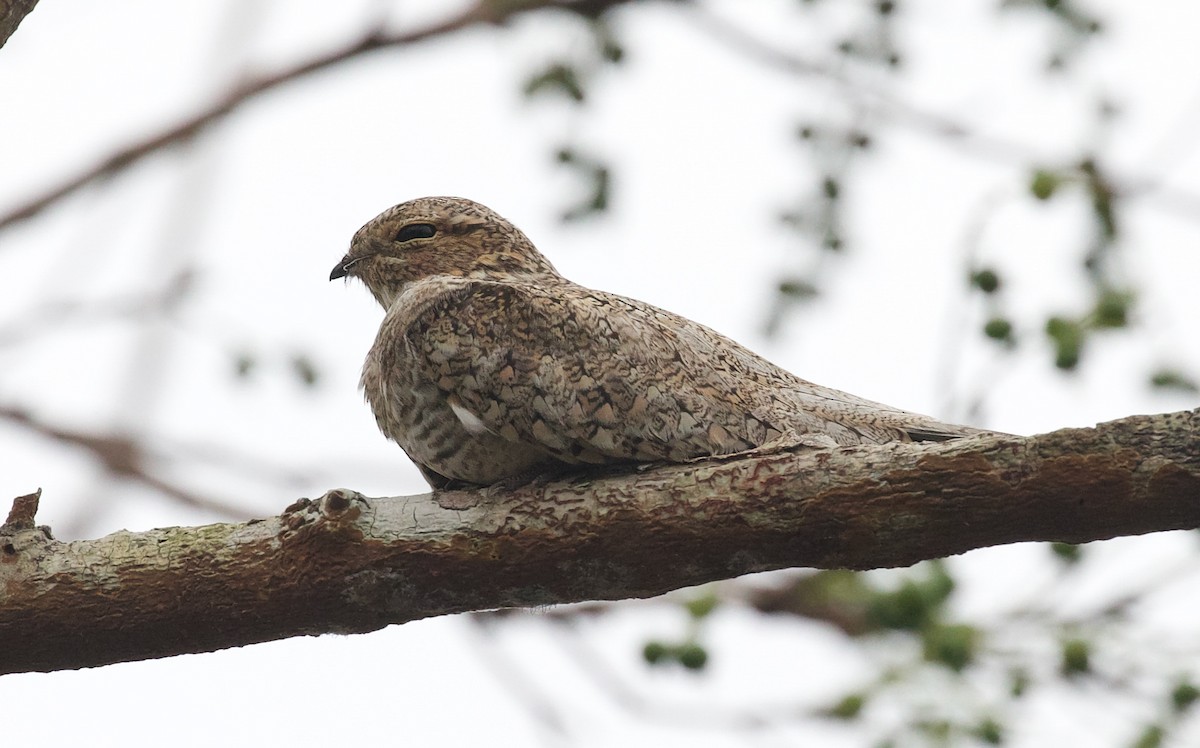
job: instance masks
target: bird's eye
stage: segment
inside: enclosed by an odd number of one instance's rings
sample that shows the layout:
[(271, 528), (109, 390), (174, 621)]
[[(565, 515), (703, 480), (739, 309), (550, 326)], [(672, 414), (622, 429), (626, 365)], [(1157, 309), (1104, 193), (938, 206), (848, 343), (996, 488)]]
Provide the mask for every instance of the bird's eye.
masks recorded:
[(398, 231), (395, 237), (395, 242), (406, 242), (414, 239), (423, 238), (429, 238), (434, 236), (436, 232), (436, 227), (428, 223), (416, 223), (403, 226)]

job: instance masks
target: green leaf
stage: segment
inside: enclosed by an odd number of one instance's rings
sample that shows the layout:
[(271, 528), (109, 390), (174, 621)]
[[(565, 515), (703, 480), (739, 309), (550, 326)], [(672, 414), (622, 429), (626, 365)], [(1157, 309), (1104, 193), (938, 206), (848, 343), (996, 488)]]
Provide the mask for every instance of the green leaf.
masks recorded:
[(926, 660), (944, 665), (956, 672), (962, 672), (974, 659), (979, 632), (972, 626), (960, 624), (930, 626), (923, 634), (923, 652)]
[(1083, 550), (1080, 545), (1059, 542), (1049, 543), (1050, 550), (1059, 560), (1068, 565), (1073, 565), (1082, 560)]
[(1047, 322), (1045, 330), (1055, 343), (1055, 364), (1059, 369), (1070, 370), (1075, 368), (1079, 361), (1085, 334), (1083, 327), (1079, 322), (1060, 317), (1052, 317)]
[(869, 610), (869, 618), (876, 624), (885, 628), (897, 630), (917, 630), (926, 624), (931, 614), (925, 598), (916, 584), (907, 581), (899, 590), (889, 593), (878, 593), (872, 601)]
[(610, 37), (605, 37), (601, 44), (600, 51), (602, 57), (607, 61), (614, 64), (619, 64), (624, 60), (625, 52), (624, 47)]
[(1182, 713), (1191, 708), (1200, 697), (1200, 689), (1188, 681), (1185, 680), (1180, 682), (1172, 689), (1171, 696), (1172, 707), (1176, 713)]
[(543, 93), (556, 93), (564, 95), (577, 103), (583, 103), (585, 96), (579, 74), (573, 66), (565, 63), (553, 63), (540, 73), (533, 76), (527, 81), (524, 87), (524, 93), (528, 98)]
[(1200, 387), (1195, 380), (1177, 370), (1164, 368), (1152, 373), (1150, 380), (1151, 386), (1158, 389), (1175, 390), (1186, 393), (1195, 393), (1200, 391)]
[(708, 593), (692, 599), (684, 604), (690, 616), (695, 620), (700, 620), (708, 616), (718, 605), (719, 601), (715, 594)]
[(822, 181), (822, 191), (826, 198), (832, 201), (837, 200), (840, 195), (840, 184), (838, 180), (831, 176), (825, 176)]
[(988, 717), (983, 719), (974, 729), (972, 732), (981, 742), (991, 745), (999, 745), (1003, 743), (1004, 734), (1003, 727), (999, 722), (992, 718)]
[(1000, 342), (1007, 342), (1013, 340), (1013, 325), (1009, 320), (999, 317), (995, 317), (987, 321), (984, 326), (984, 333), (987, 337)]
[(234, 358), (234, 371), (236, 376), (241, 379), (246, 379), (257, 365), (257, 358), (252, 354), (248, 352), (240, 352)]
[(1009, 671), (1009, 694), (1014, 699), (1020, 698), (1026, 694), (1031, 684), (1031, 679), (1028, 671), (1022, 668), (1015, 668)]
[(1092, 321), (1095, 326), (1101, 328), (1122, 328), (1128, 324), (1128, 314), (1134, 300), (1134, 296), (1131, 292), (1106, 289), (1101, 294), (1092, 313)]
[(1080, 639), (1070, 639), (1063, 643), (1060, 669), (1063, 675), (1071, 678), (1089, 673), (1091, 669), (1090, 657), (1091, 653), (1091, 646), (1087, 641)]
[(291, 365), (293, 373), (306, 387), (312, 387), (316, 385), (319, 379), (319, 373), (315, 365), (309, 357), (303, 354), (295, 354), (291, 360)]
[(867, 702), (867, 698), (864, 694), (858, 693), (853, 693), (845, 696), (832, 706), (824, 710), (823, 714), (829, 717), (848, 721), (856, 719), (860, 714)]
[(1001, 284), (1000, 278), (997, 272), (992, 269), (985, 268), (972, 273), (970, 277), (971, 285), (988, 294), (995, 293), (999, 288)]
[(694, 643), (690, 643), (680, 646), (677, 650), (676, 656), (679, 662), (686, 668), (697, 672), (706, 666), (708, 657), (706, 649), (699, 645)]
[(1052, 197), (1062, 183), (1062, 177), (1057, 173), (1044, 169), (1040, 169), (1035, 171), (1031, 179), (1029, 188), (1033, 195), (1040, 200), (1047, 200)]
[(935, 562), (928, 565), (929, 575), (923, 580), (906, 580), (895, 592), (880, 592), (875, 594), (869, 605), (868, 617), (875, 625), (896, 630), (919, 630), (935, 620), (955, 586), (953, 578), (947, 573), (943, 564)]
[(791, 278), (780, 281), (778, 289), (780, 293), (793, 299), (800, 300), (808, 300), (817, 296), (819, 292), (816, 286), (811, 282), (805, 279), (799, 278)]
[(1159, 748), (1163, 743), (1165, 732), (1161, 725), (1149, 725), (1132, 745), (1132, 748)]
[(669, 647), (661, 642), (657, 641), (650, 641), (644, 645), (642, 654), (644, 659), (648, 664), (655, 665), (661, 662), (671, 654)]

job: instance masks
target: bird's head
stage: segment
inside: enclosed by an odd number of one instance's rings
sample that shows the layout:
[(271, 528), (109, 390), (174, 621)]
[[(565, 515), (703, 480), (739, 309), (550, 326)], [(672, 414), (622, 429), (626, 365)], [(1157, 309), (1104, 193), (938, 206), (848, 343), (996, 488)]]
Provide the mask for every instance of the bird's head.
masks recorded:
[(519, 229), (487, 207), (467, 199), (454, 197), (425, 197), (399, 204), (378, 215), (355, 233), (348, 252), (337, 264), (329, 276), (331, 280), (344, 277), (358, 277), (386, 310), (408, 285), (421, 279), (437, 276), (507, 279), (560, 278), (554, 268)]

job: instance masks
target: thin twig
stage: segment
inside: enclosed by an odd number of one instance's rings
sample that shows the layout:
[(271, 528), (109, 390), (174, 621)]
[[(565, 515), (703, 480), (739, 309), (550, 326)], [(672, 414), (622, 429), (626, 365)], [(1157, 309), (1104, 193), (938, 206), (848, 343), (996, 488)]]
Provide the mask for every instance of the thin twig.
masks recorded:
[(538, 682), (522, 669), (517, 661), (504, 654), (496, 638), (496, 630), (489, 616), (473, 614), (463, 617), (470, 629), (470, 641), (474, 645), (481, 664), (491, 671), (506, 693), (521, 704), (527, 713), (551, 735), (560, 741), (570, 733), (560, 710)]
[(202, 496), (172, 483), (150, 472), (145, 466), (150, 456), (140, 441), (122, 434), (93, 434), (52, 425), (38, 419), (26, 411), (11, 407), (0, 407), (0, 418), (24, 427), (42, 436), (86, 450), (112, 475), (138, 482), (188, 506), (212, 512), (231, 519), (245, 519), (250, 515), (245, 508), (219, 499)]
[[(793, 76), (826, 78), (858, 94), (873, 98), (901, 124), (959, 147), (962, 151), (990, 161), (1009, 164), (1037, 164), (1055, 161), (1047, 154), (1040, 153), (1036, 147), (1013, 140), (982, 134), (966, 123), (943, 114), (923, 110), (900, 99), (888, 91), (852, 78), (824, 64), (794, 55), (769, 45), (751, 34), (692, 5), (692, 12), (686, 16), (701, 30), (713, 39), (748, 58)], [(1156, 207), (1194, 219), (1200, 216), (1200, 195), (1166, 185), (1161, 178), (1125, 174), (1113, 180), (1121, 185), (1117, 195), (1124, 197), (1152, 197)]]
[(545, 8), (558, 8), (586, 15), (593, 15), (630, 0), (531, 0), (527, 2), (492, 2), (483, 0), (457, 16), (416, 30), (390, 33), (378, 27), (353, 43), (272, 74), (249, 79), (201, 111), (158, 133), (123, 147), (95, 164), (0, 217), (0, 231), (29, 218), (95, 181), (125, 169), (156, 152), (192, 139), (205, 129), (265, 92), (375, 51), (412, 44), (458, 31), (483, 23), (500, 23), (522, 13)]

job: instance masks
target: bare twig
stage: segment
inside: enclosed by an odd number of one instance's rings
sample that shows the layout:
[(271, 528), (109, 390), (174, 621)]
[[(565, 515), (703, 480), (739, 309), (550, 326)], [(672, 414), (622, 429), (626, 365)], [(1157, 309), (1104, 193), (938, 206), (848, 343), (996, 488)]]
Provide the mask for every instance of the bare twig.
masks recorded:
[(51, 300), (43, 302), (25, 313), (20, 321), (0, 327), (0, 348), (23, 343), (27, 340), (46, 333), (47, 329), (64, 324), (92, 324), (112, 320), (159, 318), (171, 311), (186, 293), (190, 285), (191, 275), (186, 271), (176, 275), (163, 289), (150, 293), (129, 294), (96, 301)]
[(353, 43), (275, 73), (251, 78), (199, 112), (158, 133), (123, 147), (95, 164), (0, 217), (0, 231), (29, 218), (93, 182), (127, 168), (154, 153), (187, 141), (256, 97), (279, 86), (298, 80), (375, 51), (408, 45), (456, 32), (483, 23), (499, 23), (519, 14), (539, 9), (556, 8), (591, 15), (631, 0), (529, 0), (525, 2), (482, 1), (452, 18), (419, 29), (402, 32), (391, 32), (378, 28)]
[(0, 407), (0, 418), (24, 427), (42, 436), (86, 450), (112, 475), (137, 482), (187, 506), (212, 512), (220, 516), (236, 519), (246, 518), (249, 514), (245, 508), (215, 498), (202, 496), (155, 475), (145, 466), (151, 457), (139, 441), (122, 434), (93, 434), (51, 425), (36, 418), (26, 411), (11, 407)]
[(484, 614), (469, 616), (465, 619), (471, 627), (471, 638), (480, 661), (502, 684), (505, 692), (522, 705), (526, 711), (551, 735), (560, 740), (568, 735), (569, 731), (560, 709), (558, 709), (542, 687), (523, 670), (519, 662), (505, 655), (496, 639), (497, 632), (489, 616)]
[[(949, 116), (923, 110), (904, 101), (886, 90), (851, 77), (827, 65), (777, 49), (723, 19), (716, 18), (698, 6), (693, 6), (689, 17), (699, 29), (736, 52), (789, 75), (809, 77), (816, 76), (832, 80), (857, 95), (872, 98), (901, 125), (940, 139), (971, 155), (999, 163), (1032, 165), (1056, 162), (1052, 154), (1043, 153), (1033, 146), (1013, 140), (982, 134), (966, 123)], [(1122, 197), (1152, 197), (1154, 206), (1195, 219), (1200, 217), (1200, 196), (1166, 185), (1162, 179), (1126, 173), (1113, 178), (1121, 187), (1115, 192)]]

